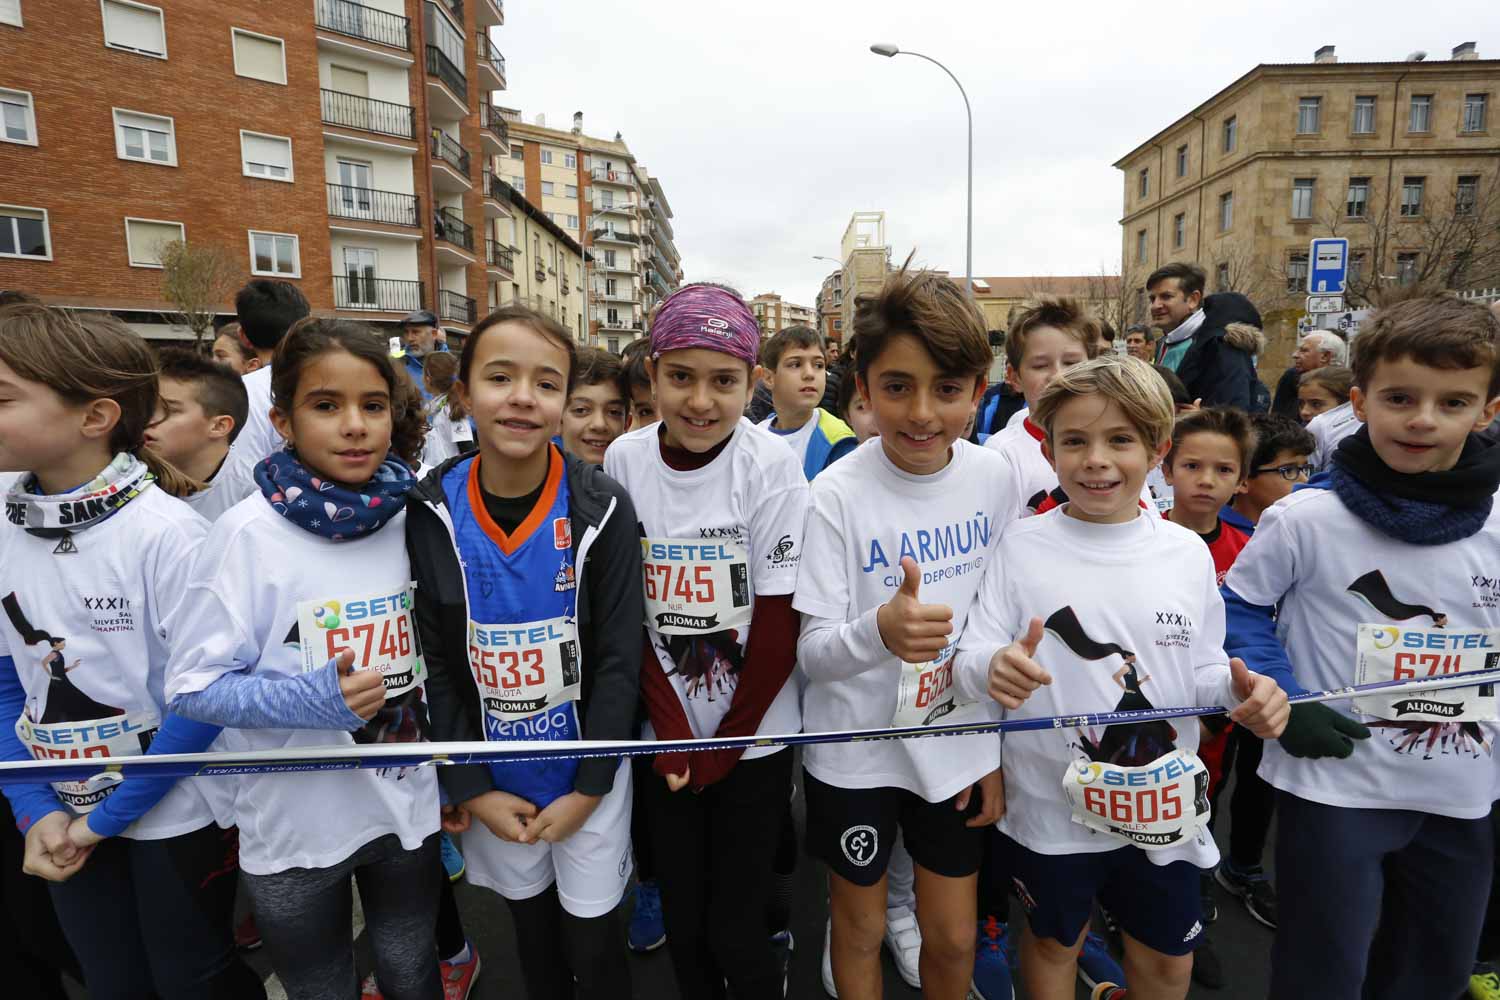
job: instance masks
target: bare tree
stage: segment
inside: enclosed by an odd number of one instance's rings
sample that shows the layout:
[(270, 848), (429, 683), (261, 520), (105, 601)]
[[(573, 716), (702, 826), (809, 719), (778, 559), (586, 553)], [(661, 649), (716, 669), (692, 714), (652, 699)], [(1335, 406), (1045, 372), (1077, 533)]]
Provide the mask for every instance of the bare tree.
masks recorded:
[(1128, 274), (1101, 262), (1096, 272), (1085, 279), (1085, 298), (1090, 302), (1099, 318), (1108, 323), (1122, 338), (1126, 328), (1133, 323), (1142, 321), (1136, 316), (1136, 276), (1133, 271)]
[(203, 334), (211, 328), (222, 304), (229, 300), (243, 276), (242, 268), (228, 251), (220, 246), (173, 241), (160, 246), (163, 296), (177, 309), (179, 322), (192, 330), (196, 347), (201, 345)]

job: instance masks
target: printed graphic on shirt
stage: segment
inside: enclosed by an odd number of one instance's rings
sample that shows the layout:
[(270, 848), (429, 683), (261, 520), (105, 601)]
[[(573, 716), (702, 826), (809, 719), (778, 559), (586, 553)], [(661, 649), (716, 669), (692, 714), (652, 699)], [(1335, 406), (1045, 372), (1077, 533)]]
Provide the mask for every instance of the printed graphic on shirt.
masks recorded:
[[(101, 704), (88, 696), (74, 685), (68, 675), (81, 665), (78, 659), (68, 664), (66, 654), (67, 639), (32, 626), (21, 607), (17, 595), (13, 592), (0, 600), (11, 623), (28, 647), (45, 644), (45, 648), (36, 664), (49, 681), (41, 717), (34, 721), (44, 724), (84, 721), (116, 717), (126, 714), (124, 709)], [(14, 659), (20, 661), (26, 658), (24, 654)], [(27, 712), (33, 712), (33, 706), (28, 705)]]
[(351, 598), (301, 601), (297, 606), (297, 630), (303, 670), (309, 672), (320, 669), (344, 647), (354, 652), (354, 670), (376, 670), (382, 674), (388, 700), (402, 695), (421, 684), (426, 674), (418, 637), (412, 617), (414, 586), (409, 583), (394, 592), (371, 594)]
[(581, 676), (576, 625), (572, 617), (560, 617), (547, 620), (516, 624), (486, 624), (470, 621), (468, 650), (471, 669), (478, 685), (486, 720), (513, 721), (531, 716), (579, 697)]
[[(701, 636), (719, 634), (749, 625), (752, 616), (748, 548), (740, 539), (727, 537), (707, 540), (684, 538), (642, 538), (642, 549), (647, 627), (667, 636)], [(790, 543), (781, 558), (790, 558)]]
[(976, 511), (973, 517), (914, 530), (903, 530), (898, 538), (883, 541), (878, 536), (862, 540), (859, 551), (864, 554), (859, 567), (865, 574), (883, 573), (882, 585), (898, 589), (904, 580), (900, 565), (901, 559), (911, 556), (923, 569), (923, 586), (975, 573), (983, 567), (992, 536), (991, 517), (982, 511)]

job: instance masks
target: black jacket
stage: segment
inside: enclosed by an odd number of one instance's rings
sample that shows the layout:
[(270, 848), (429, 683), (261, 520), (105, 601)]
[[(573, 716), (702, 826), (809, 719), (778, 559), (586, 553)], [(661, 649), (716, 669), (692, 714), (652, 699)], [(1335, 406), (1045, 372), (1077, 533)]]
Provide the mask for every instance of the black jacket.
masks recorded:
[(1190, 345), (1175, 371), (1187, 388), (1189, 397), (1202, 400), (1204, 406), (1231, 406), (1247, 411), (1252, 411), (1256, 381), (1252, 342), (1237, 338), (1225, 339), (1225, 328), (1231, 323), (1246, 323), (1258, 329), (1263, 325), (1260, 315), (1248, 298), (1238, 293), (1226, 292), (1208, 296), (1203, 302), (1204, 322), (1192, 337)]
[(1276, 415), (1295, 420), (1299, 419), (1299, 403), (1298, 394), (1301, 373), (1293, 366), (1283, 374), (1277, 385), (1271, 412)]
[[(579, 715), (584, 738), (614, 741), (635, 740), (644, 602), (638, 520), (627, 492), (599, 468), (565, 455), (571, 527), (576, 556), (576, 617), (582, 673)], [(406, 542), (416, 584), (415, 616), (428, 669), (426, 692), (434, 741), (484, 741), (482, 705), (468, 659), (468, 601), (441, 477), (467, 456), (456, 456), (432, 471), (411, 492), (407, 505)], [(495, 788), (485, 765), (456, 765), (440, 768), (438, 776), (451, 801), (462, 802)], [(574, 789), (589, 795), (602, 795), (612, 789), (618, 758), (590, 758), (580, 761)]]

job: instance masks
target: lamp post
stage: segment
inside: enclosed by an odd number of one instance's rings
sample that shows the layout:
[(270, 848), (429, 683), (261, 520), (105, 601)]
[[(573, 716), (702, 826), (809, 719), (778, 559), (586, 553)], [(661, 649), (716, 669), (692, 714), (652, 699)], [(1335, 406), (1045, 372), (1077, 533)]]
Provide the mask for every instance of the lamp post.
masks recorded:
[(953, 81), (958, 88), (964, 101), (968, 123), (967, 223), (966, 244), (966, 292), (972, 294), (973, 267), (972, 259), (973, 203), (973, 135), (972, 110), (966, 92), (957, 78), (946, 66), (937, 60), (920, 53), (900, 50), (896, 45), (888, 43), (878, 43), (870, 46), (870, 52), (889, 58), (901, 54), (914, 56), (930, 62), (942, 69)]

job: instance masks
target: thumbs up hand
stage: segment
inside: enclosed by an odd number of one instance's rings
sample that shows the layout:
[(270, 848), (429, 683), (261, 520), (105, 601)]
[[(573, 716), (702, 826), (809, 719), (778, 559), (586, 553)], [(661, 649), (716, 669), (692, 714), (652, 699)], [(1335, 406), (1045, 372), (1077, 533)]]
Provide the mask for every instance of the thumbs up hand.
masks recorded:
[(901, 559), (900, 564), (904, 574), (903, 581), (895, 596), (878, 610), (876, 620), (881, 641), (889, 651), (905, 662), (921, 664), (934, 659), (946, 646), (952, 630), (953, 609), (945, 605), (921, 603), (918, 595), (922, 572), (915, 560), (908, 556)]
[(339, 679), (339, 687), (346, 705), (351, 712), (367, 721), (373, 718), (384, 704), (385, 694), (383, 678), (379, 671), (373, 670), (353, 671), (353, 650), (340, 649), (332, 661)]
[(1286, 727), (1290, 712), (1287, 696), (1274, 679), (1249, 670), (1240, 658), (1231, 658), (1230, 663), (1232, 692), (1243, 701), (1230, 714), (1231, 720), (1246, 727), (1255, 735), (1263, 739), (1280, 737)]
[(1018, 709), (1040, 685), (1050, 685), (1052, 679), (1047, 671), (1033, 659), (1043, 636), (1043, 624), (1040, 618), (1032, 617), (1025, 635), (998, 651), (992, 658), (989, 670), (988, 690), (991, 697), (1008, 709)]

